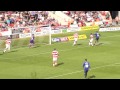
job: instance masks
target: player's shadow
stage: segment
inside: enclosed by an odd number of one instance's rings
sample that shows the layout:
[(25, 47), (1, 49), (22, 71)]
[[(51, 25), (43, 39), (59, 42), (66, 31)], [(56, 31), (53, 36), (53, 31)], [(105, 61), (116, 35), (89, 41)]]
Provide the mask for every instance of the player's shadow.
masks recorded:
[(41, 46), (35, 46), (32, 48), (37, 48)]
[(19, 50), (11, 50), (13, 51), (2, 53), (0, 55), (1, 55), (14, 52), (17, 52)]
[(19, 50), (13, 50), (11, 51), (7, 53), (16, 52)]
[(88, 79), (92, 79), (96, 77), (95, 75), (92, 75), (88, 77)]
[(3, 55), (3, 53), (0, 54), (1, 55)]
[(81, 44), (76, 44), (79, 45), (83, 45)]
[(94, 46), (99, 46), (105, 44), (103, 43), (99, 43)]
[(58, 63), (57, 66), (63, 65), (65, 63), (62, 62), (60, 63)]

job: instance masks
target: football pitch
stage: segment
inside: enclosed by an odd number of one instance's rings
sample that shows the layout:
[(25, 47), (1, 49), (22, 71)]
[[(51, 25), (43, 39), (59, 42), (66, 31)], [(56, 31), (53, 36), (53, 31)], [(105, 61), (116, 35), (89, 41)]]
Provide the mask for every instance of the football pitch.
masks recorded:
[[(27, 47), (13, 48), (12, 47), (11, 52), (3, 54), (1, 50), (0, 55), (0, 79), (84, 79), (84, 73), (82, 65), (84, 61), (85, 58), (87, 58), (90, 63), (91, 67), (91, 69), (88, 73), (88, 78), (93, 79), (120, 79), (120, 31), (112, 32), (100, 32), (101, 35), (100, 40), (98, 45), (94, 46), (93, 47), (88, 45), (89, 39), (89, 34), (92, 32), (96, 32), (94, 31), (86, 31), (81, 33), (86, 34), (88, 38), (84, 40), (78, 40), (78, 45), (72, 47), (73, 41), (55, 43), (51, 45), (42, 45), (40, 44), (33, 48), (30, 48), (30, 49), (26, 46)], [(53, 67), (52, 64), (52, 57), (51, 52), (52, 52), (55, 47), (59, 52), (58, 66), (57, 67)]]

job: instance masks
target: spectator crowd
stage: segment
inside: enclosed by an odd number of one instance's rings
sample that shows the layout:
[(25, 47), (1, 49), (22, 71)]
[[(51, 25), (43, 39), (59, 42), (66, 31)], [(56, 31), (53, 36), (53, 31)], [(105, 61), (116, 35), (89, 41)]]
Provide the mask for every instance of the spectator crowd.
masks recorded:
[(48, 11), (1, 11), (0, 14), (0, 30), (4, 31), (8, 29), (8, 28), (12, 28), (25, 27), (31, 26), (46, 25), (51, 24), (53, 26), (59, 26), (59, 24), (55, 19), (48, 16), (49, 12), (48, 14)]
[[(48, 15), (49, 13), (49, 11), (0, 11), (0, 30), (4, 31), (8, 29), (9, 28), (13, 28), (24, 27), (33, 26), (44, 25), (51, 24), (53, 28), (55, 28), (59, 26), (61, 26), (61, 24), (56, 20)], [(110, 13), (107, 11), (63, 11), (63, 13), (64, 13), (70, 17), (73, 18), (76, 23), (79, 27), (86, 26), (86, 21), (87, 23), (90, 22), (97, 22), (102, 21), (103, 24), (108, 25), (110, 24), (105, 20), (108, 20), (108, 22), (111, 18)], [(69, 25), (69, 22), (68, 23)]]
[(93, 22), (97, 22), (101, 21), (102, 23), (106, 25), (110, 23), (107, 22), (112, 19), (111, 18), (109, 11), (63, 11), (64, 13), (74, 19), (78, 25), (78, 26), (82, 27), (80, 26), (86, 26), (86, 23)]

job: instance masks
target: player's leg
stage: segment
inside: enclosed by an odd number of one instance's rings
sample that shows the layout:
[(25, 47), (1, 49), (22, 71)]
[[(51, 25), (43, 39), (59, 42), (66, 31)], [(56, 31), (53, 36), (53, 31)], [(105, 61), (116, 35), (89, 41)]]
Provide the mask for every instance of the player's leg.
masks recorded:
[(77, 45), (78, 38), (76, 38), (76, 43)]
[(35, 43), (33, 40), (33, 45), (34, 47)]
[(33, 43), (31, 43), (31, 47), (33, 47)]
[(32, 44), (33, 48), (34, 46), (34, 41)]
[(74, 38), (73, 47), (75, 44), (75, 40)]
[(93, 46), (93, 39), (91, 39), (91, 46)]
[(6, 52), (8, 48), (8, 44), (6, 44), (6, 47), (3, 52), (4, 54)]
[(53, 58), (53, 67), (54, 67), (56, 62), (56, 58), (54, 56)]
[(57, 66), (58, 65), (57, 60), (56, 58), (55, 62), (55, 66)]
[(53, 68), (55, 65), (55, 61), (53, 61)]
[(91, 43), (90, 44), (90, 39), (89, 42), (89, 47)]
[(91, 42), (89, 42), (89, 47), (91, 44)]
[(8, 48), (7, 48), (10, 53), (10, 45), (8, 45)]
[(89, 71), (86, 71), (85, 78), (87, 78), (87, 72)]
[(99, 40), (99, 38), (96, 38), (95, 42), (95, 46), (98, 42)]
[(86, 70), (84, 70), (84, 78), (86, 78)]
[(30, 42), (29, 47), (30, 48), (32, 46)]
[(30, 40), (29, 48), (32, 46), (33, 40)]
[(94, 43), (92, 41), (92, 46), (94, 46)]
[(97, 39), (96, 37), (94, 45), (96, 45)]
[(97, 44), (99, 42), (99, 38), (97, 38)]
[(92, 43), (92, 39), (91, 38), (89, 44), (91, 47)]
[(87, 78), (87, 74), (88, 70), (85, 70), (84, 74), (85, 78)]
[(33, 48), (34, 44), (34, 41), (32, 40), (31, 45)]
[(74, 38), (74, 42), (73, 45), (76, 45), (77, 39), (78, 38)]
[(10, 44), (8, 49), (10, 52), (11, 48), (11, 47)]
[(3, 51), (3, 53), (5, 53), (7, 49), (6, 47)]

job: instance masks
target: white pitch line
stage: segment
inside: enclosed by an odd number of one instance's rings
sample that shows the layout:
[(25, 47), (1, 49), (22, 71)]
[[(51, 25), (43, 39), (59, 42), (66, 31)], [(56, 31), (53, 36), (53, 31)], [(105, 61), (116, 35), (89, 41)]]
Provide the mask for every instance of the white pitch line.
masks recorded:
[[(51, 77), (45, 78), (43, 79), (55, 79), (53, 78), (64, 76), (72, 74), (77, 73), (83, 72), (85, 70), (79, 70), (81, 71), (77, 71), (69, 73), (59, 75)], [(112, 64), (101, 66), (90, 69), (91, 70), (93, 70), (99, 68), (110, 66), (114, 66), (116, 64), (120, 64), (120, 63), (116, 63)]]

